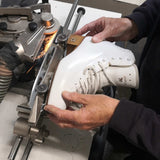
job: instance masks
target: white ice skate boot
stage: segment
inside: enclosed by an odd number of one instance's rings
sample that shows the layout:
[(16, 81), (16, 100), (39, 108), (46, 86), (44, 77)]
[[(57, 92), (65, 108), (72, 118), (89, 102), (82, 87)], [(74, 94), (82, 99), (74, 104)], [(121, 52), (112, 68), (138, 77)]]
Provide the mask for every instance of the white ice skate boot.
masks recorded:
[(65, 103), (61, 95), (63, 91), (67, 91), (76, 92), (87, 94), (95, 94), (97, 90), (101, 89), (102, 87), (112, 85), (117, 86), (121, 86), (133, 88), (137, 88), (139, 83), (138, 78), (138, 72), (137, 68), (135, 64), (135, 59), (133, 53), (129, 50), (121, 48), (110, 42), (104, 41), (99, 43), (95, 43), (91, 42), (91, 37), (86, 37), (76, 50), (75, 50), (70, 54), (61, 60), (56, 71), (54, 79), (52, 84), (48, 101), (48, 105), (53, 105), (62, 109), (65, 109), (66, 107)]

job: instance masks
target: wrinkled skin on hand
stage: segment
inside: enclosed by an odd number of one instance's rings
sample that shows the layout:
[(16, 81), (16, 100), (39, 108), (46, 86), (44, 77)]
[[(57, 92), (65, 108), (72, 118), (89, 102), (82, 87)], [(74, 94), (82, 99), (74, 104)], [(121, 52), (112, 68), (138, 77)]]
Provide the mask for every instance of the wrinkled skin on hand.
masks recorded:
[(92, 39), (92, 41), (96, 43), (100, 42), (104, 40), (115, 41), (125, 41), (133, 39), (138, 33), (138, 30), (136, 25), (134, 22), (127, 18), (112, 18), (102, 17), (86, 25), (76, 32), (73, 34), (82, 35), (87, 33), (87, 36), (93, 36)]
[(82, 108), (78, 110), (62, 110), (54, 106), (49, 105), (45, 106), (45, 110), (49, 112), (48, 116), (52, 122), (57, 124), (58, 125), (63, 128), (76, 128), (84, 130), (90, 130), (108, 123), (110, 120), (119, 102), (119, 100), (111, 98), (107, 96), (103, 95), (86, 95), (73, 92), (66, 92), (66, 91), (62, 93), (62, 95), (65, 101), (70, 101), (78, 103), (83, 104)]

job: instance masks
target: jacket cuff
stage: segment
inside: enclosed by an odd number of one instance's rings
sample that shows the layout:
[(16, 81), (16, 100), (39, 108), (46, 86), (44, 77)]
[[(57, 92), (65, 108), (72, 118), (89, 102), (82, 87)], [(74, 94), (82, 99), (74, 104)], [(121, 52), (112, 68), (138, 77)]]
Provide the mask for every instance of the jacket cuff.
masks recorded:
[(125, 135), (129, 135), (127, 134), (131, 131), (130, 130), (135, 124), (137, 120), (140, 116), (143, 111), (144, 107), (143, 105), (135, 103), (136, 102), (132, 102), (127, 100), (121, 100), (116, 109), (113, 116), (112, 117), (109, 123), (109, 127)]
[(132, 43), (136, 43), (138, 41), (142, 38), (147, 36), (147, 30), (146, 25), (147, 27), (147, 22), (145, 16), (140, 12), (134, 12), (134, 13), (128, 16), (125, 17), (128, 18), (133, 21), (134, 21), (134, 22), (136, 25), (138, 29), (138, 34), (134, 39), (130, 40)]

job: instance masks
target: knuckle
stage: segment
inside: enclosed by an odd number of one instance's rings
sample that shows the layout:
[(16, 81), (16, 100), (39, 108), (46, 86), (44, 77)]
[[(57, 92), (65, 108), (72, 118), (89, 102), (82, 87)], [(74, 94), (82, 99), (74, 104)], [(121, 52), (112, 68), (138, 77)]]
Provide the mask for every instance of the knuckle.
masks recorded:
[(61, 121), (62, 117), (62, 114), (61, 113), (57, 113), (57, 116), (56, 117), (58, 121)]
[(84, 26), (81, 30), (81, 31), (85, 31), (89, 30), (89, 25), (91, 24), (88, 24), (84, 25)]
[(72, 100), (73, 99), (77, 98), (77, 93), (75, 92), (74, 91), (71, 95)]
[(57, 124), (62, 128), (66, 128), (64, 124), (60, 123), (62, 124)]
[(73, 100), (77, 101), (77, 100), (85, 104), (86, 102), (87, 104), (87, 98), (85, 94), (85, 96), (76, 92), (73, 92), (71, 95), (71, 100)]
[(99, 18), (102, 20), (105, 20), (107, 18), (103, 16), (104, 17)]

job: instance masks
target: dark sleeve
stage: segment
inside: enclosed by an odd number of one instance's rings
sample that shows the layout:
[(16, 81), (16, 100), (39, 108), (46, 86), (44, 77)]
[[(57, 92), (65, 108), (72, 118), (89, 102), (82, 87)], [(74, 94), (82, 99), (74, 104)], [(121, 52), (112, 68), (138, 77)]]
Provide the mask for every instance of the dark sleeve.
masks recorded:
[(135, 42), (144, 37), (148, 36), (151, 32), (154, 27), (154, 24), (156, 24), (157, 19), (160, 12), (160, 0), (147, 0), (147, 1), (142, 4), (142, 5), (135, 9), (131, 15), (127, 16), (125, 17), (127, 17), (135, 22), (138, 28), (139, 33), (137, 37), (135, 38), (133, 42)]
[(146, 108), (142, 105), (137, 103), (126, 100), (122, 100), (117, 107), (113, 116), (109, 124), (110, 127), (116, 131), (121, 134), (130, 142), (137, 147), (138, 147), (145, 150), (146, 151), (154, 157), (158, 159), (160, 159), (160, 115), (158, 115), (153, 111), (150, 109)]

